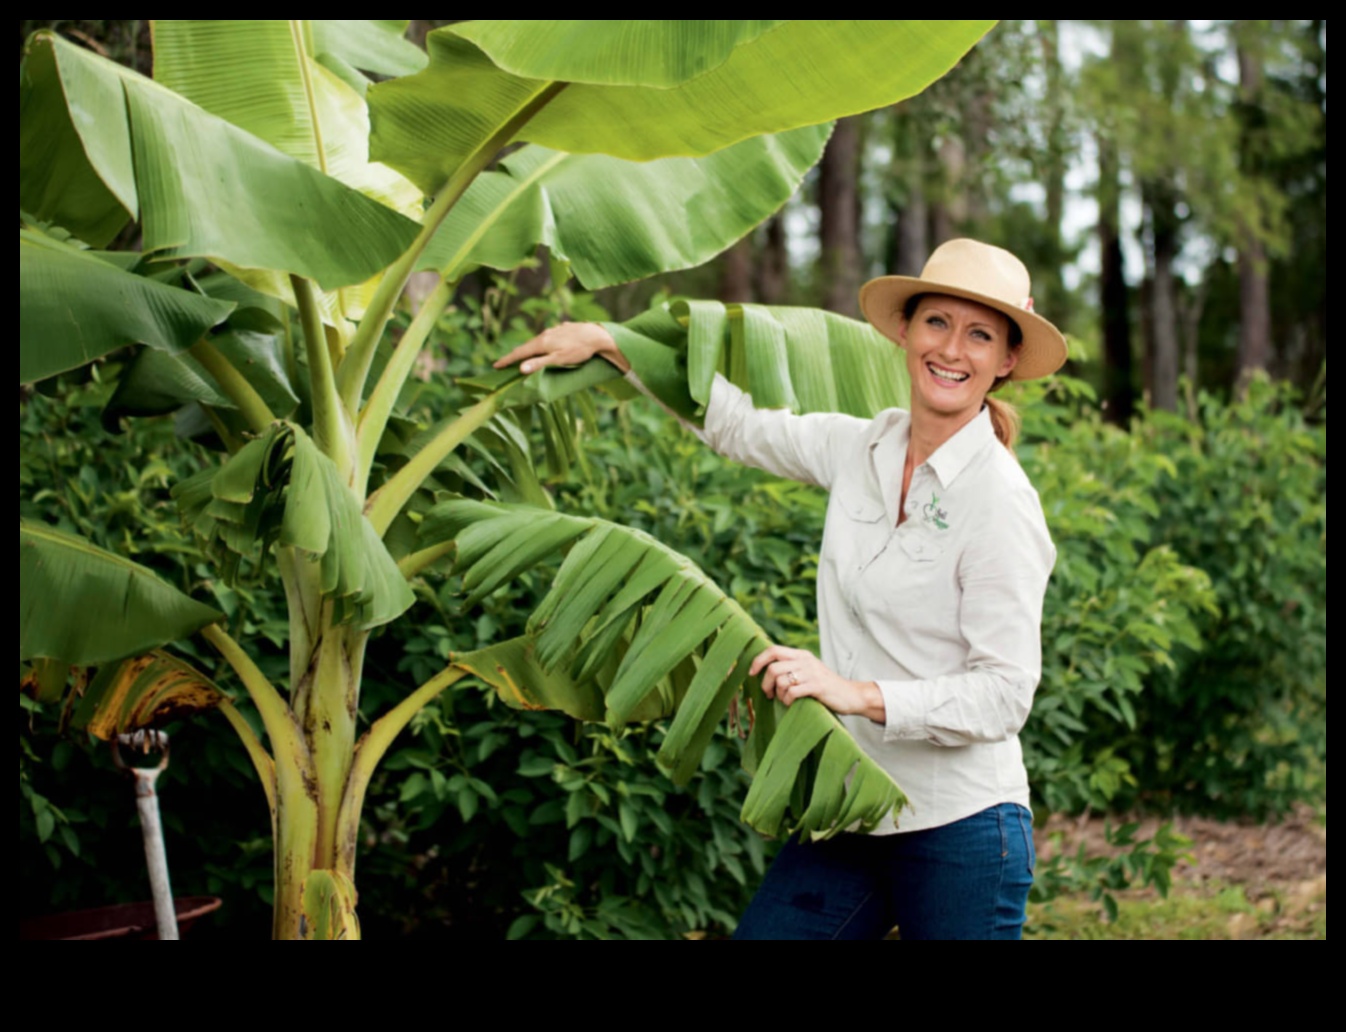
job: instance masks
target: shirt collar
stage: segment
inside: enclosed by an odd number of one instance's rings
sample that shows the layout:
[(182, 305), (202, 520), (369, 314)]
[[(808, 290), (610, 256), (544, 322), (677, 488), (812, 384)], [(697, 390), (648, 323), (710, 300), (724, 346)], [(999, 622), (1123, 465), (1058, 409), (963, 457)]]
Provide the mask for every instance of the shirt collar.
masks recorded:
[(977, 415), (934, 452), (927, 461), (945, 487), (949, 487), (975, 456), (988, 444), (996, 440), (989, 407), (984, 406)]

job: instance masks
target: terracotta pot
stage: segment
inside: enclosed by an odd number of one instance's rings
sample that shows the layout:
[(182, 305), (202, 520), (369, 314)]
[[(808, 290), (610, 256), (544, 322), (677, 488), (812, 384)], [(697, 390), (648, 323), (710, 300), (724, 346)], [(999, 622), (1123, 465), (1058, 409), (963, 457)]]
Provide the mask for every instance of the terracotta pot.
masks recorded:
[[(20, 924), (20, 940), (95, 940), (121, 938), (154, 940), (158, 938), (153, 902), (145, 901), (62, 913), (24, 920)], [(174, 899), (180, 935), (184, 937), (195, 920), (219, 908), (222, 901), (219, 897), (197, 896)]]

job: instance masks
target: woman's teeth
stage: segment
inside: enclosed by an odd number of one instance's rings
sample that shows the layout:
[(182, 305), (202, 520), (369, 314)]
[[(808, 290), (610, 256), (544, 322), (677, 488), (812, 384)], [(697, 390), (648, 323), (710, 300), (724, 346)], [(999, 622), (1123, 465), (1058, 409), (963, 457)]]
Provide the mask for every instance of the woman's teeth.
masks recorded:
[(967, 379), (970, 374), (963, 372), (963, 373), (946, 370), (933, 366), (927, 366), (932, 374), (938, 378), (950, 382), (961, 382)]

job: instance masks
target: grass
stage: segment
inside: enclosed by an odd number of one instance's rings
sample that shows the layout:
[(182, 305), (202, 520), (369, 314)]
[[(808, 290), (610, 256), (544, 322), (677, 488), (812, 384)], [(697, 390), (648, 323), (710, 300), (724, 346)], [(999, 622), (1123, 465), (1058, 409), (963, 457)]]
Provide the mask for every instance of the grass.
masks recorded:
[(1236, 884), (1185, 882), (1175, 883), (1166, 899), (1149, 889), (1116, 893), (1117, 920), (1109, 922), (1102, 905), (1084, 894), (1061, 896), (1047, 903), (1030, 905), (1025, 939), (1195, 939), (1199, 940), (1278, 939), (1326, 940), (1326, 877), (1266, 888), (1250, 898), (1245, 887)]

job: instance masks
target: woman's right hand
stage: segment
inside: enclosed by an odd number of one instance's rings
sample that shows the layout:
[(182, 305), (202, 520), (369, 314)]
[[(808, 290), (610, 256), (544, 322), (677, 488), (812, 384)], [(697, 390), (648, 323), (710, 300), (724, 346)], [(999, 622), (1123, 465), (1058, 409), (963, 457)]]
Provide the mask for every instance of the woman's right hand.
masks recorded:
[(519, 363), (521, 373), (528, 374), (547, 366), (578, 366), (597, 355), (602, 356), (623, 372), (629, 371), (630, 365), (607, 330), (601, 324), (584, 322), (565, 322), (549, 328), (493, 363), (494, 368), (500, 369)]

